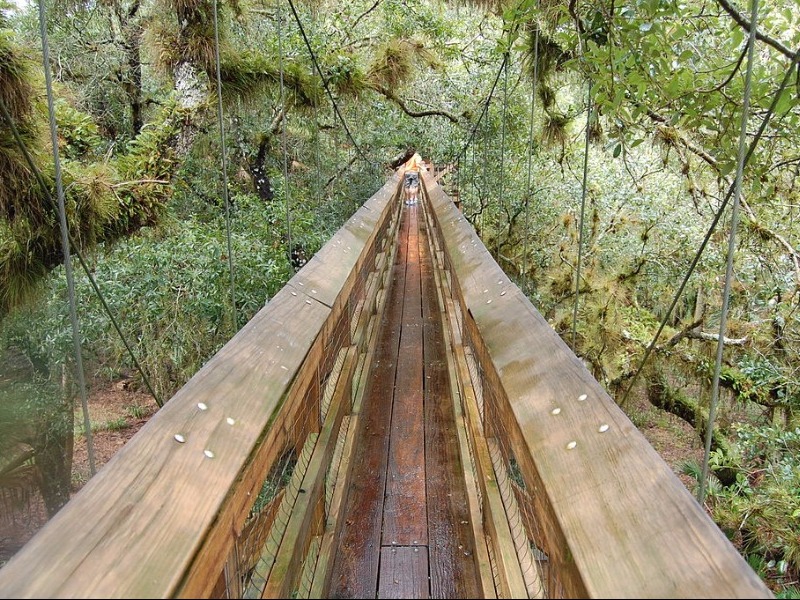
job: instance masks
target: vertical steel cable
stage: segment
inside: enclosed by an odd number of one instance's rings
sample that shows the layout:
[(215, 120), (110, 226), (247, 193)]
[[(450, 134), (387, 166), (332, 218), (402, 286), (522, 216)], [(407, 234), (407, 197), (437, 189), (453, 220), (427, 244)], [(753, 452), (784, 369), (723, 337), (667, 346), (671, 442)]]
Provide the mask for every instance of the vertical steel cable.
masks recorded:
[[(322, 202), (322, 178), (321, 155), (320, 142), (321, 144), (321, 130), (319, 124), (319, 117), (316, 99), (312, 105), (314, 124), (314, 134), (313, 138), (315, 147), (316, 181), (314, 188), (316, 205), (319, 207)], [(316, 32), (317, 26), (317, 12), (316, 7), (311, 6), (311, 23), (312, 27)]]
[(292, 243), (291, 226), (290, 195), (288, 171), (288, 161), (287, 156), (288, 152), (286, 123), (285, 89), (284, 82), (282, 25), (282, 15), (281, 2), (278, 3), (277, 23), (279, 58), (280, 84), (280, 110), (282, 111), (281, 126), (282, 131), (283, 161), (284, 190), (286, 214), (287, 240), (287, 248), (289, 261), (291, 270), (294, 272), (294, 265), (292, 261)]
[[(575, 299), (573, 308), (572, 339), (571, 345), (573, 352), (576, 352), (577, 318), (579, 303), (579, 296), (582, 259), (584, 239), (584, 223), (587, 185), (588, 167), (588, 160), (592, 111), (591, 97), (592, 85), (591, 77), (588, 78), (587, 101), (587, 112), (584, 157), (582, 184), (580, 217), (578, 225), (579, 231), (578, 252), (577, 256), (575, 290)], [(575, 11), (576, 25), (580, 55), (581, 60), (585, 60), (584, 46), (579, 25), (576, 5)]]
[(576, 351), (577, 316), (579, 303), (579, 295), (584, 236), (584, 226), (588, 169), (588, 159), (590, 139), (590, 132), (592, 112), (591, 99), (592, 82), (589, 80), (587, 95), (587, 113), (583, 170), (581, 200), (580, 216), (578, 225), (579, 229), (578, 251), (576, 269), (575, 298), (573, 309), (572, 336), (572, 341), (571, 346), (574, 353)]
[[(505, 208), (504, 195), (504, 191), (505, 167), (504, 163), (506, 139), (506, 120), (508, 100), (508, 72), (510, 61), (508, 55), (504, 61), (503, 107), (502, 109), (501, 132), (500, 167), (499, 170), (500, 179), (499, 202), (501, 207)], [(507, 50), (506, 54), (509, 54)]]
[(223, 191), (225, 206), (226, 235), (229, 271), (232, 320), (233, 332), (238, 331), (238, 322), (236, 304), (234, 266), (231, 235), (230, 200), (229, 196), (227, 172), (227, 155), (225, 133), (223, 118), (222, 99), (221, 87), (222, 89), (219, 44), (218, 9), (217, 0), (213, 1), (213, 18), (215, 41), (215, 58), (217, 93), (217, 115), (220, 134), (221, 156), (221, 161), (223, 181)]
[[(523, 290), (527, 295), (528, 281), (528, 251), (527, 247), (528, 243), (529, 219), (529, 204), (531, 192), (532, 172), (533, 139), (534, 135), (534, 119), (535, 115), (539, 60), (539, 27), (537, 22), (537, 28), (535, 33), (534, 48), (534, 69), (532, 85), (528, 146), (527, 177), (525, 203), (525, 212), (523, 244)], [(539, 2), (537, 0), (537, 12), (538, 14)]]
[(44, 0), (38, 0), (40, 34), (42, 43), (43, 59), (51, 139), (53, 151), (55, 178), (61, 234), (61, 241), (68, 292), (70, 317), (76, 368), (82, 406), (84, 430), (86, 437), (90, 475), (94, 475), (96, 471), (93, 437), (89, 412), (87, 392), (82, 360), (81, 335), (77, 315), (75, 289), (71, 259), (67, 219), (59, 153), (57, 128), (55, 116), (46, 19)]
[(719, 383), (730, 296), (738, 220), (746, 147), (746, 142), (754, 53), (758, 11), (758, 0), (752, 0), (751, 15), (751, 24), (748, 41), (748, 64), (745, 76), (745, 82), (740, 133), (737, 158), (737, 169), (735, 177), (731, 222), (728, 243), (726, 269), (715, 366), (713, 375), (712, 394), (706, 431), (702, 475), (698, 491), (698, 499), (701, 504), (705, 501), (706, 484), (709, 473), (709, 458), (719, 393)]

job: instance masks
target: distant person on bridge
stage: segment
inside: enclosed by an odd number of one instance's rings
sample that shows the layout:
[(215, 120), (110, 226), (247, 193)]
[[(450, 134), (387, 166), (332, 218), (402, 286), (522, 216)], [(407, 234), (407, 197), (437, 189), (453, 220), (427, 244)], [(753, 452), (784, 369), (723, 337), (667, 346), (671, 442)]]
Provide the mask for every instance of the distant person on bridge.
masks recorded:
[(419, 178), (420, 174), (420, 170), (423, 166), (422, 159), (418, 153), (414, 153), (413, 156), (405, 163), (404, 186), (405, 204), (412, 205), (417, 204), (420, 184)]

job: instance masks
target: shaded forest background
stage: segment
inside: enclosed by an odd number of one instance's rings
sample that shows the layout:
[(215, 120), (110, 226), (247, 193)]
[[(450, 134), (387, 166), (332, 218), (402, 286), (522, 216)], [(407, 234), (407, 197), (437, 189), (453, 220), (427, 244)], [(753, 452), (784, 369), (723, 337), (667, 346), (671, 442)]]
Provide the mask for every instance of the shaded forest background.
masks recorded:
[[(214, 40), (214, 4), (205, 0), (60, 0), (45, 3), (66, 210), (72, 238), (84, 370), (91, 393), (121, 385), (153, 400), (131, 402), (130, 417), (144, 419), (188, 380), (383, 183), (394, 162), (412, 148), (436, 164), (455, 166), (443, 181), (496, 259), (558, 332), (571, 342), (579, 251), (581, 264), (574, 350), (640, 428), (663, 417), (701, 446), (708, 422), (713, 365), (718, 343), (730, 214), (728, 196), (734, 179), (745, 83), (749, 7), (722, 0), (620, 0), (604, 3), (534, 1), (456, 2), (388, 0), (310, 1), (294, 4), (249, 0), (219, 2), (219, 47)], [(800, 427), (798, 385), (800, 255), (797, 251), (800, 87), (798, 14), (791, 0), (773, 0), (760, 5), (747, 142), (756, 144), (744, 173), (731, 299), (720, 380), (720, 402), (712, 440), (707, 511), (771, 588), (784, 598), (800, 596)], [(38, 497), (54, 515), (77, 486), (72, 465), (75, 448), (85, 443), (58, 220), (37, 7), (0, 6), (0, 350), (0, 521), (18, 520)], [(703, 469), (696, 458), (674, 466), (693, 490)], [(225, 141), (225, 171), (217, 109), (217, 48)], [(121, 428), (124, 423), (92, 419), (88, 431)], [(636, 373), (649, 346), (654, 352), (639, 378)], [(676, 295), (693, 264), (684, 292)]]

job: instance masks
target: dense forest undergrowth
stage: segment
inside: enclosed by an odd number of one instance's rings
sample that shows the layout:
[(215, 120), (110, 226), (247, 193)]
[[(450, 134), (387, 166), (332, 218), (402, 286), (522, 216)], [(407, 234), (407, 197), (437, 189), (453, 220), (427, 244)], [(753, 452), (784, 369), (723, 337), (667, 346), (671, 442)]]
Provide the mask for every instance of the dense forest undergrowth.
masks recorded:
[[(99, 464), (125, 440), (242, 326), (383, 182), (410, 148), (451, 170), (443, 181), (496, 259), (565, 340), (576, 339), (576, 352), (693, 493), (701, 474), (711, 398), (718, 397), (705, 508), (776, 594), (796, 598), (800, 577), (800, 433), (798, 382), (800, 254), (798, 59), (800, 19), (791, 0), (761, 3), (752, 62), (748, 59), (749, 7), (724, 0), (624, 0), (611, 3), (379, 1), (297, 3), (299, 24), (284, 3), (265, 0), (220, 2), (218, 48), (212, 24), (213, 3), (202, 0), (45, 0), (54, 114), (73, 258), (83, 364)], [(0, 531), (5, 553), (63, 505), (89, 475), (62, 244), (37, 6), (0, 6), (0, 365)], [(724, 332), (721, 327), (733, 189), (746, 87), (751, 101), (744, 141), (754, 149), (743, 173)], [(719, 340), (723, 349), (718, 377), (714, 375)]]

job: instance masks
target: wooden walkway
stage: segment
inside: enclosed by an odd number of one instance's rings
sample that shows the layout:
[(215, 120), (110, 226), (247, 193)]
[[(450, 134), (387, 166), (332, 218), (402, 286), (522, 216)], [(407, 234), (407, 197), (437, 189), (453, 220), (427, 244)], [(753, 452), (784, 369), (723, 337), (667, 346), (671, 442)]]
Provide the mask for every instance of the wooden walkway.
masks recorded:
[(329, 598), (476, 598), (481, 596), (473, 554), (471, 528), (448, 376), (441, 319), (422, 204), (403, 207), (400, 237), (374, 362), (370, 371), (363, 412), (363, 427), (356, 445), (351, 482), (347, 497), (342, 533), (336, 555)]

